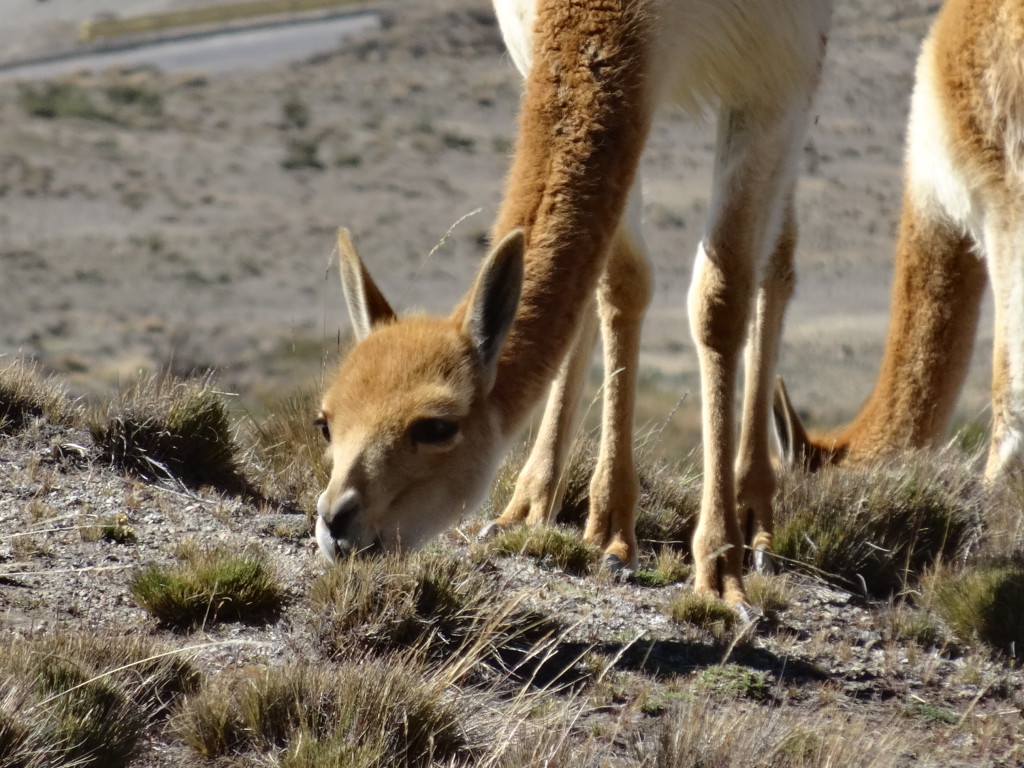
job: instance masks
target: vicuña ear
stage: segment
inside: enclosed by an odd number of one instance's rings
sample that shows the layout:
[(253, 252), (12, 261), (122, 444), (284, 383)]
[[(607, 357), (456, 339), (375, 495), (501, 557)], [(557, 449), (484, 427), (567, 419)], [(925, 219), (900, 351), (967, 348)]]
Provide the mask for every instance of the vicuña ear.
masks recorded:
[(520, 229), (515, 229), (503, 238), (492, 250), (482, 267), (471, 292), (464, 321), (464, 330), (473, 340), (484, 368), (488, 389), (493, 385), (497, 369), (497, 363), (503, 344), (515, 318), (523, 281), (523, 263), (525, 243), (524, 232)]
[(338, 231), (338, 247), (341, 282), (356, 338), (361, 340), (368, 336), (374, 325), (395, 320), (396, 314), (381, 293), (367, 271), (355, 248), (348, 230), (341, 227)]
[(802, 466), (815, 449), (790, 399), (782, 377), (776, 377), (773, 401), (773, 417), (774, 431), (781, 458), (785, 465), (792, 467)]

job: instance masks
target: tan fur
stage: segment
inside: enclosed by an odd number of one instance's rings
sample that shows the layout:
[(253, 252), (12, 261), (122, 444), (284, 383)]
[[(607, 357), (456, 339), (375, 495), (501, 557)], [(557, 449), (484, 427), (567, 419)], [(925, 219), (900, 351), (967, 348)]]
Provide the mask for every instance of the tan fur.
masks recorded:
[[(798, 424), (791, 456), (813, 468), (828, 463), (867, 461), (905, 449), (937, 446), (944, 438), (969, 364), (988, 267), (997, 299), (993, 381), (993, 435), (986, 475), (993, 477), (1021, 460), (1019, 438), (1024, 400), (1020, 372), (1024, 341), (1020, 310), (1024, 280), (1024, 4), (1017, 0), (949, 0), (942, 9), (922, 49), (909, 131), (904, 203), (896, 254), (890, 325), (880, 372), (873, 391), (851, 424), (829, 433), (804, 436)], [(776, 398), (778, 424), (794, 423), (796, 416), (783, 390)], [(1008, 465), (1002, 452), (1014, 457)]]
[[(585, 536), (615, 563), (636, 566), (634, 515), (640, 490), (633, 461), (632, 430), (641, 323), (652, 291), (649, 268), (638, 226), (640, 204), (636, 172), (653, 112), (660, 101), (674, 99), (691, 108), (717, 100), (720, 117), (712, 210), (689, 297), (691, 325), (701, 359), (705, 446), (705, 492), (694, 545), (697, 590), (737, 603), (745, 600), (741, 572), (744, 542), (736, 512), (739, 497), (745, 526), (759, 550), (770, 547), (773, 477), (767, 450), (768, 394), (785, 303), (792, 289), (792, 252), (795, 241), (792, 200), (796, 161), (819, 72), (831, 6), (829, 0), (751, 0), (721, 5), (693, 0), (495, 0), (504, 35), (526, 79), (515, 155), (493, 234), (498, 244), (481, 269), (475, 286), (448, 319), (396, 319), (348, 242), (340, 237), (345, 291), (354, 326), (364, 338), (343, 364), (323, 398), (323, 420), (331, 432), (332, 478), (318, 503), (317, 538), (328, 557), (363, 547), (413, 546), (452, 523), (478, 498), (507, 445), (555, 378), (537, 443), (498, 526), (550, 521), (558, 503), (572, 419), (593, 344), (595, 303), (604, 343), (606, 377), (602, 439)], [(747, 454), (737, 458), (733, 406), (739, 356), (753, 322), (742, 444)]]

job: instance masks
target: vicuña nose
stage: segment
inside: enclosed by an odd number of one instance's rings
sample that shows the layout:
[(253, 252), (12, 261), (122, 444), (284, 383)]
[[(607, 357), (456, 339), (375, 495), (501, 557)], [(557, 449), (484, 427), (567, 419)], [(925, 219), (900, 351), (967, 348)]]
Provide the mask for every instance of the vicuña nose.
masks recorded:
[(322, 494), (318, 502), (318, 513), (326, 525), (332, 537), (337, 540), (345, 539), (347, 530), (361, 507), (361, 499), (359, 493), (353, 489), (348, 489), (334, 500), (330, 507), (326, 509), (326, 493)]

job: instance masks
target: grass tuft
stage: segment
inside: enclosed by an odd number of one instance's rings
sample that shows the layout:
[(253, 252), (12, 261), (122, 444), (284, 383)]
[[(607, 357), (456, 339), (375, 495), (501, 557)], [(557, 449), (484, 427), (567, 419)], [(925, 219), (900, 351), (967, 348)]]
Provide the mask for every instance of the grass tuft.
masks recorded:
[(522, 608), (519, 600), (511, 600), (487, 577), (450, 552), (425, 552), (404, 556), (352, 557), (326, 571), (310, 588), (310, 602), (313, 614), (320, 617), (319, 636), (335, 655), (351, 658), (369, 652), (380, 653), (413, 647), (432, 659), (460, 658), (468, 666), (479, 657), (501, 666), (518, 663), (538, 644), (557, 634), (558, 625), (544, 615)]
[(470, 753), (467, 729), (467, 703), (449, 695), (450, 681), (443, 672), (431, 672), (410, 655), (400, 663), (361, 659), (332, 668), (296, 663), (214, 685), (186, 702), (175, 721), (176, 733), (206, 759), (248, 752), (279, 756), (277, 764), (294, 768), (328, 765), (359, 766), (422, 766), (446, 764)]
[(778, 522), (774, 544), (776, 553), (790, 562), (869, 596), (888, 597), (916, 581), (925, 570), (937, 562), (961, 559), (978, 538), (980, 497), (976, 475), (947, 457), (943, 460), (911, 455), (897, 463), (854, 468), (830, 469), (811, 476), (791, 476), (778, 505)]
[(161, 655), (153, 645), (133, 638), (53, 635), (40, 638), (9, 640), (4, 643), (0, 659), (0, 761), (1, 765), (28, 768), (56, 766), (94, 766), (98, 768), (118, 768), (129, 765), (141, 750), (148, 726), (164, 714), (181, 695), (197, 688), (199, 676), (192, 664), (178, 655)]
[(315, 509), (316, 497), (328, 482), (330, 473), (326, 455), (326, 444), (320, 432), (312, 424), (317, 408), (317, 399), (312, 393), (301, 393), (276, 403), (270, 410), (271, 415), (262, 420), (248, 419), (248, 429), (243, 431), (244, 457), (258, 491), (266, 497), (291, 500), (311, 515)]
[(517, 526), (498, 534), (494, 541), (493, 547), (499, 554), (531, 557), (542, 564), (550, 564), (567, 573), (578, 575), (589, 574), (598, 561), (600, 555), (599, 551), (585, 544), (576, 533), (560, 527), (538, 526)]
[(187, 552), (181, 565), (166, 567), (150, 564), (134, 576), (130, 589), (137, 603), (165, 626), (177, 629), (188, 629), (214, 622), (263, 623), (275, 619), (284, 605), (285, 593), (264, 555), (254, 550), (234, 552), (221, 547)]
[(710, 630), (717, 635), (730, 631), (735, 625), (737, 618), (736, 612), (722, 601), (712, 597), (692, 592), (683, 592), (674, 599), (668, 609), (668, 613), (674, 621), (693, 625)]
[(43, 419), (52, 424), (71, 426), (78, 421), (78, 411), (67, 395), (63, 386), (54, 379), (41, 376), (34, 365), (20, 358), (4, 364), (0, 369), (0, 433), (12, 433), (23, 429), (35, 419)]
[(175, 380), (170, 377), (148, 376), (127, 387), (109, 406), (105, 414), (93, 418), (90, 429), (106, 460), (147, 479), (174, 478), (192, 487), (208, 485), (231, 491), (239, 491), (246, 487), (236, 460), (237, 451), (227, 409), (220, 394), (214, 390), (210, 379)]
[(969, 569), (939, 568), (926, 584), (924, 599), (932, 604), (961, 640), (968, 642), (978, 639), (999, 650), (1011, 653), (1024, 646), (1024, 558), (1019, 557), (1012, 560), (982, 564)]
[(728, 664), (708, 667), (697, 674), (695, 680), (697, 687), (720, 697), (748, 699), (758, 701), (765, 701), (770, 695), (770, 682), (764, 674), (736, 664)]

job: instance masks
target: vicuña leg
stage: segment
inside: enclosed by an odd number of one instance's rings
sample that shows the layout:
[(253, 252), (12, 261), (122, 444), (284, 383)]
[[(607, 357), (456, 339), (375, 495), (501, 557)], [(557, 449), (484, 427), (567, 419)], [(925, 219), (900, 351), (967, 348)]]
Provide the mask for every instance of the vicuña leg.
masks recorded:
[(740, 353), (744, 343), (760, 262), (767, 259), (781, 233), (784, 208), (791, 198), (797, 153), (803, 136), (806, 110), (802, 104), (789, 111), (772, 109), (770, 114), (760, 110), (723, 109), (719, 122), (711, 212), (707, 233), (699, 249), (688, 300), (691, 328), (699, 355), (701, 374), (704, 483), (700, 517), (692, 545), (696, 568), (695, 589), (701, 593), (721, 596), (729, 603), (746, 602), (742, 581), (743, 540), (736, 513), (734, 397)]
[(636, 567), (638, 554), (634, 528), (636, 511), (640, 490), (633, 454), (633, 423), (642, 323), (652, 294), (651, 273), (640, 230), (641, 202), (638, 186), (634, 185), (627, 208), (614, 239), (612, 251), (599, 283), (597, 294), (604, 353), (604, 372), (601, 444), (597, 465), (590, 486), (590, 509), (584, 537), (586, 541), (603, 549), (607, 562), (614, 566)]
[(1009, 216), (995, 216), (1000, 219), (997, 226), (987, 226), (984, 235), (994, 297), (994, 337), (992, 399), (993, 421), (991, 441), (984, 477), (991, 480), (1011, 472), (1024, 472), (1024, 261), (1020, 258), (1024, 247), (1024, 226), (1019, 219), (1011, 220)]
[(519, 474), (512, 497), (502, 514), (493, 524), (499, 529), (524, 522), (531, 525), (552, 524), (560, 508), (565, 489), (565, 463), (571, 445), (577, 409), (596, 338), (598, 325), (596, 311), (592, 304), (584, 312), (573, 348), (564, 360), (552, 386), (535, 442), (528, 458)]
[(793, 254), (796, 244), (797, 228), (793, 203), (791, 196), (784, 210), (781, 231), (756, 295), (752, 333), (745, 352), (743, 416), (736, 466), (737, 503), (742, 531), (753, 552), (753, 566), (761, 572), (771, 568), (767, 553), (771, 550), (773, 531), (773, 513), (772, 502), (776, 487), (776, 478), (769, 450), (769, 434), (773, 389), (773, 373), (775, 369), (785, 310), (795, 285)]

